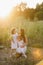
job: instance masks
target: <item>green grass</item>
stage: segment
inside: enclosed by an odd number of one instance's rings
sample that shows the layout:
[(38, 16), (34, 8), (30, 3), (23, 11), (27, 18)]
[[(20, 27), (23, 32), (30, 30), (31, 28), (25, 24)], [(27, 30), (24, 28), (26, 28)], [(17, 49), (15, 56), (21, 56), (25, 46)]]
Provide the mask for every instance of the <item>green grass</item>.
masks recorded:
[(27, 20), (22, 17), (18, 17), (15, 21), (12, 22), (14, 23), (12, 23), (10, 28), (14, 28), (13, 27), (18, 29), (18, 30), (22, 28), (24, 28), (29, 41), (29, 44), (30, 46), (43, 47), (43, 21), (29, 21), (29, 19)]
[[(17, 28), (17, 31), (19, 31), (21, 28), (24, 28), (25, 29), (25, 32), (28, 38), (28, 48), (30, 47), (40, 47), (43, 48), (43, 21), (30, 21), (22, 17), (19, 17), (17, 19), (11, 22), (9, 21), (9, 23), (8, 24), (5, 24), (5, 26), (2, 25), (0, 26), (0, 46), (1, 44), (7, 47), (10, 47), (10, 42), (9, 39), (11, 37), (11, 30), (12, 30), (12, 28)], [(27, 52), (28, 54), (27, 54), (28, 58), (27, 59), (23, 58), (23, 57), (19, 58), (19, 60), (18, 59), (16, 59), (13, 57), (12, 58), (9, 58), (9, 55), (8, 55), (10, 51), (9, 51), (9, 48), (8, 48), (8, 50), (5, 50), (3, 49), (3, 52), (1, 51), (2, 54), (1, 55), (2, 55), (2, 57), (0, 55), (1, 59), (0, 60), (5, 60), (5, 62), (2, 61), (2, 62), (0, 62), (0, 65), (3, 65), (4, 64), (4, 65), (9, 65), (10, 64), (10, 65), (35, 65), (37, 62), (36, 61), (39, 61), (37, 59), (35, 61), (34, 58), (32, 57), (31, 52), (29, 49), (27, 49)], [(8, 55), (7, 57), (6, 55)], [(5, 57), (4, 56), (5, 55)], [(39, 59), (40, 60), (40, 59)]]
[[(22, 28), (26, 29), (25, 30), (26, 36), (27, 34), (28, 40), (30, 42), (28, 42), (30, 46), (43, 47), (43, 21), (31, 21), (28, 19), (26, 19), (22, 17), (18, 17), (17, 19), (14, 19), (14, 21), (10, 22), (10, 20), (8, 24), (6, 24), (6, 27), (0, 29), (1, 30), (0, 33), (0, 37), (2, 43), (4, 43), (2, 44), (7, 43), (6, 45), (9, 45), (8, 40), (8, 39), (11, 34), (11, 29), (13, 28), (17, 28), (18, 31)], [(2, 27), (2, 26), (1, 25), (1, 27)]]

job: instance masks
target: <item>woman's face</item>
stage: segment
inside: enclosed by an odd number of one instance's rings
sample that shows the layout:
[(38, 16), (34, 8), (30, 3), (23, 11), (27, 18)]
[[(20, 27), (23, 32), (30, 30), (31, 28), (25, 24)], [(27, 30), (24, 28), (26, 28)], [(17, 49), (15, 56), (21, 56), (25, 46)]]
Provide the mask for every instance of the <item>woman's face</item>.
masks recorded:
[(22, 34), (24, 34), (24, 29), (21, 29), (20, 32)]

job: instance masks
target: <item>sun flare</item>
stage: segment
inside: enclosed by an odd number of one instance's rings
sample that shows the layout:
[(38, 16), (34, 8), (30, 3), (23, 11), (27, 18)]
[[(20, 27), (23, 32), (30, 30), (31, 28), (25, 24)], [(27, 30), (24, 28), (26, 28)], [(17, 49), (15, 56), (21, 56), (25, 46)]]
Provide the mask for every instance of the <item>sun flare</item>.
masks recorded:
[(32, 9), (32, 7), (35, 8), (36, 4), (39, 3), (43, 2), (43, 0), (35, 0), (37, 1), (33, 0), (0, 0), (0, 17), (4, 18), (9, 15), (10, 12), (15, 5), (16, 7), (16, 5), (21, 3), (22, 2), (28, 3), (27, 4), (27, 6), (31, 7)]

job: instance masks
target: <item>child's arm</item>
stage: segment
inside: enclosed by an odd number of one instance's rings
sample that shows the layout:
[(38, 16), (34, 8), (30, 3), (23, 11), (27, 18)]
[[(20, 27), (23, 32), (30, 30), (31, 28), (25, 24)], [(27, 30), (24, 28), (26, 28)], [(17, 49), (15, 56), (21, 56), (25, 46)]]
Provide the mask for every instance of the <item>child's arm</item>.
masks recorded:
[(13, 39), (11, 36), (9, 39), (10, 43), (15, 41)]

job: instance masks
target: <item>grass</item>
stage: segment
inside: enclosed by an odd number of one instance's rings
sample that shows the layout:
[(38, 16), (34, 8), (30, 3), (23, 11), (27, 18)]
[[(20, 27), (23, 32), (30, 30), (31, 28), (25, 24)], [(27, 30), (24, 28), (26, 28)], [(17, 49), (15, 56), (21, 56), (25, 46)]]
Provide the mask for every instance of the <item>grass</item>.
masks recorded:
[[(15, 58), (13, 55), (10, 59), (9, 54), (10, 50), (9, 49), (5, 50), (4, 49), (0, 51), (1, 52), (0, 59), (0, 65), (33, 65), (37, 62), (34, 60), (33, 60), (31, 53), (32, 52), (29, 52), (29, 49), (28, 51), (27, 57), (28, 56), (27, 58), (21, 57), (19, 58)], [(7, 52), (8, 52), (8, 53), (7, 54)]]
[(38, 47), (43, 47), (43, 21), (29, 21), (29, 19), (26, 19), (22, 17), (17, 17), (19, 18), (15, 19), (12, 21), (11, 22), (9, 21), (10, 22), (6, 24), (6, 22), (4, 26), (2, 25), (0, 28), (1, 28), (0, 31), (0, 43), (5, 44), (5, 46), (9, 46), (10, 45), (8, 40), (11, 35), (11, 30), (12, 28), (16, 28), (18, 31), (22, 28), (26, 29), (25, 30), (25, 32), (28, 38), (29, 44), (28, 42), (29, 45), (35, 47), (33, 46)]
[(9, 28), (9, 32), (13, 27), (16, 28), (17, 28), (18, 32), (21, 28), (25, 29), (25, 32), (28, 38), (29, 44), (29, 45), (39, 47), (43, 47), (43, 21), (29, 21), (29, 19), (24, 19), (23, 17), (19, 17), (14, 21), (12, 22)]
[[(3, 26), (3, 25), (0, 26), (0, 45), (2, 44), (2, 45), (4, 45), (5, 47), (10, 47), (10, 42), (9, 39), (11, 37), (11, 30), (12, 28), (17, 28), (17, 31), (19, 31), (21, 28), (24, 28), (25, 29), (25, 31), (28, 38), (28, 49), (29, 47), (36, 47), (37, 49), (38, 47), (43, 48), (43, 21), (29, 21), (29, 19), (26, 19), (22, 17), (18, 17), (17, 19), (11, 22), (9, 21), (9, 23), (6, 24)], [(22, 57), (18, 59), (17, 59), (13, 57), (12, 58), (9, 58), (9, 55), (8, 55), (10, 51), (9, 49), (7, 50), (2, 49), (2, 51), (0, 50), (2, 57), (0, 56), (0, 60), (3, 60), (0, 62), (0, 65), (35, 65), (40, 59), (38, 60), (36, 59), (35, 61), (29, 49), (27, 50), (27, 52), (28, 53), (27, 56), (29, 57), (26, 59)], [(8, 56), (7, 56), (8, 55)], [(5, 62), (4, 61), (5, 61)]]

